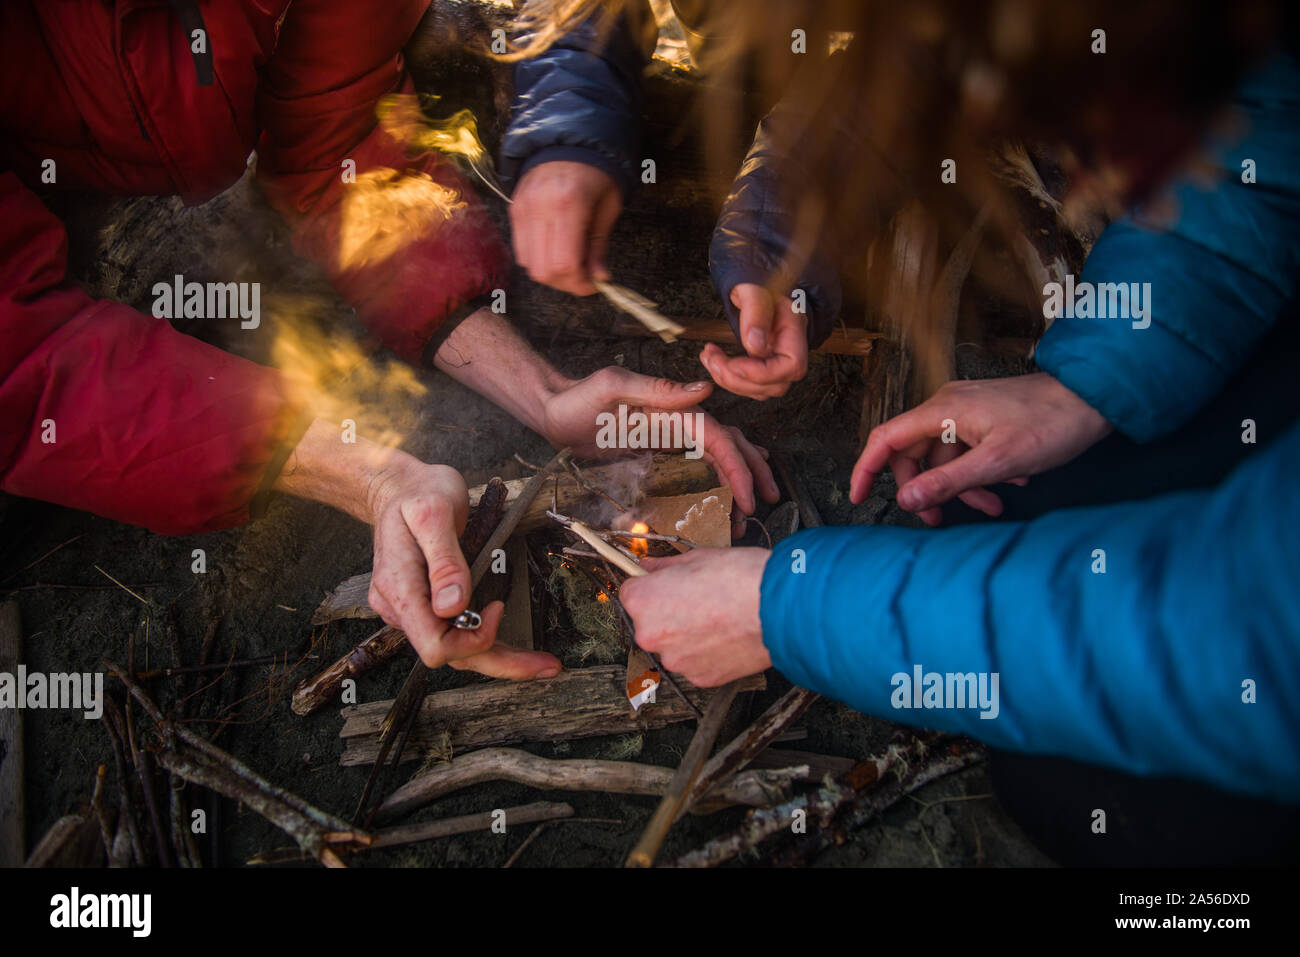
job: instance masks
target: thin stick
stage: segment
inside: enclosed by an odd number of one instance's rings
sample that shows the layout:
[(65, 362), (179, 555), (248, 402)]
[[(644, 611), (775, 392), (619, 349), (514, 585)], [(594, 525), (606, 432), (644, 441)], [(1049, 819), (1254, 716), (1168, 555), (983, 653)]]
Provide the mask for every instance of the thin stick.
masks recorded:
[(704, 719), (697, 724), (697, 729), (671, 785), (626, 861), (626, 867), (651, 867), (658, 853), (721, 729), (723, 723), (740, 686), (736, 680), (720, 688), (709, 702)]
[(657, 304), (625, 287), (593, 278), (592, 282), (600, 293), (615, 306), (633, 317), (666, 342), (675, 342), (678, 336), (686, 332), (686, 328), (657, 312)]
[(123, 584), (111, 575), (95, 564), (93, 567), (120, 588), (128, 593), (147, 606), (149, 605), (148, 601), (130, 588)]
[(312, 820), (326, 830), (350, 831), (353, 827), (337, 816), (321, 811), (293, 793), (271, 783), (230, 754), (184, 726), (167, 721), (157, 707), (138, 685), (127, 677), (121, 668), (105, 658), (105, 667), (121, 680), (159, 726), (166, 740), (173, 735), (219, 764), (227, 770), (265, 793), (272, 798), (287, 805)]
[(49, 557), (68, 545), (73, 543), (83, 537), (85, 533), (80, 533), (61, 544), (54, 547), (32, 562), (17, 571), (6, 577), (3, 581), (7, 581), (11, 580), (27, 570), (42, 562)]
[(112, 829), (109, 825), (106, 810), (103, 803), (103, 791), (107, 770), (106, 765), (100, 764), (97, 768), (90, 806), (96, 817), (100, 828), (101, 838), (105, 848), (106, 860), (112, 860), (113, 854), (113, 836)]
[(548, 510), (548, 515), (565, 526), (594, 549), (597, 553), (633, 578), (649, 574), (634, 561), (606, 542), (582, 522)]

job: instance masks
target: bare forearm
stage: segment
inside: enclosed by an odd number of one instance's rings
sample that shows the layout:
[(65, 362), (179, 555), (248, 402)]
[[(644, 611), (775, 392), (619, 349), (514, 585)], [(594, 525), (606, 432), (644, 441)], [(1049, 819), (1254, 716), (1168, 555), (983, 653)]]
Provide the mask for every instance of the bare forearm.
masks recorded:
[(277, 490), (330, 505), (368, 523), (373, 523), (376, 493), (393, 473), (418, 462), (406, 453), (358, 438), (353, 442), (344, 442), (339, 424), (316, 418), (292, 452), (275, 484)]
[(460, 323), (438, 350), (435, 357), (436, 367), (493, 402), (530, 428), (545, 436), (541, 414), (545, 400), (573, 383), (556, 370), (519, 335), (507, 319), (484, 308), (477, 311)]

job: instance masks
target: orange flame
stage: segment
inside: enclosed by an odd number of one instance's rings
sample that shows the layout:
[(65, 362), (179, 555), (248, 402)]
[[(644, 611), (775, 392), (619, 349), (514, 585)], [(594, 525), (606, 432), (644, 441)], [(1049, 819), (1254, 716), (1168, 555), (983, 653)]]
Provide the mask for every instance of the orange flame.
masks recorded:
[[(648, 540), (641, 538), (630, 538), (628, 542), (629, 549), (639, 557), (645, 557), (648, 553)], [(652, 530), (645, 522), (636, 522), (629, 531), (636, 533), (648, 533)]]

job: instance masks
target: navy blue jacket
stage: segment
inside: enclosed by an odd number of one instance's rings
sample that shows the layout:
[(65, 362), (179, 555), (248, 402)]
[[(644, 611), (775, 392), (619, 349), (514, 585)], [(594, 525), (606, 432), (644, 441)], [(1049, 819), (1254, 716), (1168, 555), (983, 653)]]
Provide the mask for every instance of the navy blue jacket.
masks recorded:
[[(556, 159), (583, 162), (608, 172), (626, 195), (638, 180), (644, 155), (641, 150), (642, 74), (647, 61), (624, 17), (613, 29), (602, 32), (593, 18), (568, 34), (537, 57), (519, 62), (515, 70), (515, 100), (511, 121), (502, 142), (500, 170), (503, 181), (511, 187), (533, 166)], [(763, 121), (721, 213), (710, 247), (709, 269), (730, 321), (739, 336), (739, 314), (730, 301), (730, 290), (739, 283), (765, 284), (786, 258), (806, 263), (794, 287), (806, 294), (810, 346), (820, 345), (834, 329), (841, 309), (841, 286), (834, 266), (815, 249), (791, 250), (795, 219), (778, 192), (771, 129), (786, 118), (780, 105)]]

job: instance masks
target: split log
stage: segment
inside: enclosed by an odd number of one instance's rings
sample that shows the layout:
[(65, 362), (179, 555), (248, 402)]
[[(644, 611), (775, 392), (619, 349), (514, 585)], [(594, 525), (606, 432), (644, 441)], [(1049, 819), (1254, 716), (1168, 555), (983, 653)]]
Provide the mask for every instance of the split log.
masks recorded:
[(532, 612), (531, 585), (528, 567), (526, 545), (522, 537), (515, 537), (508, 542), (506, 548), (507, 573), (510, 579), (508, 591), (504, 599), (505, 605), (504, 617), (498, 632), (498, 641), (512, 647), (533, 651), (534, 643)]
[[(718, 485), (711, 468), (700, 459), (690, 460), (683, 455), (655, 454), (649, 469), (638, 490), (641, 495), (674, 495), (708, 490)], [(372, 618), (377, 616), (368, 605), (370, 572), (345, 580), (330, 594), (313, 615), (312, 624), (320, 624), (342, 618)], [(579, 510), (589, 495), (572, 481), (561, 476), (558, 487), (558, 509), (565, 514)], [(546, 513), (551, 506), (550, 495), (539, 495), (519, 521), (516, 532), (529, 532), (548, 523)], [(616, 487), (615, 470), (623, 471), (627, 466), (616, 465), (583, 469), (584, 480), (590, 485), (607, 489)], [(528, 480), (518, 479), (505, 482), (507, 508), (517, 500)], [(470, 490), (470, 503), (476, 506), (487, 486), (480, 486)]]
[[(17, 708), (2, 708), (0, 712), (0, 867), (16, 867), (22, 864), (26, 856), (24, 788), (23, 711)], [(21, 622), (18, 603), (12, 600), (0, 603), (0, 671), (14, 675), (22, 658), (22, 641)]]
[[(635, 733), (660, 728), (693, 717), (687, 707), (675, 697), (665, 697), (633, 713), (627, 704), (625, 667), (620, 664), (564, 671), (554, 678), (526, 682), (492, 681), (436, 693), (425, 697), (411, 733), (407, 759), (415, 758), (420, 750), (442, 743), (443, 734), (449, 735), (451, 746), (459, 751), (531, 741), (552, 741), (604, 735)], [(381, 727), (392, 703), (388, 699), (342, 709), (344, 724), (340, 734), (345, 743), (340, 765), (350, 766), (374, 763), (377, 755)], [(742, 680), (741, 691), (762, 690), (767, 684), (760, 674)], [(717, 692), (700, 690), (679, 679), (693, 700), (706, 701)]]
[[(600, 791), (612, 794), (665, 795), (676, 769), (634, 762), (588, 759), (548, 759), (515, 748), (487, 748), (457, 757), (413, 778), (390, 795), (378, 809), (377, 820), (397, 818), (454, 791), (488, 781), (508, 781), (544, 790)], [(781, 766), (737, 776), (708, 797), (716, 806), (731, 805), (766, 806), (780, 801), (773, 798), (788, 791), (792, 781), (809, 779), (813, 770), (793, 760)]]

